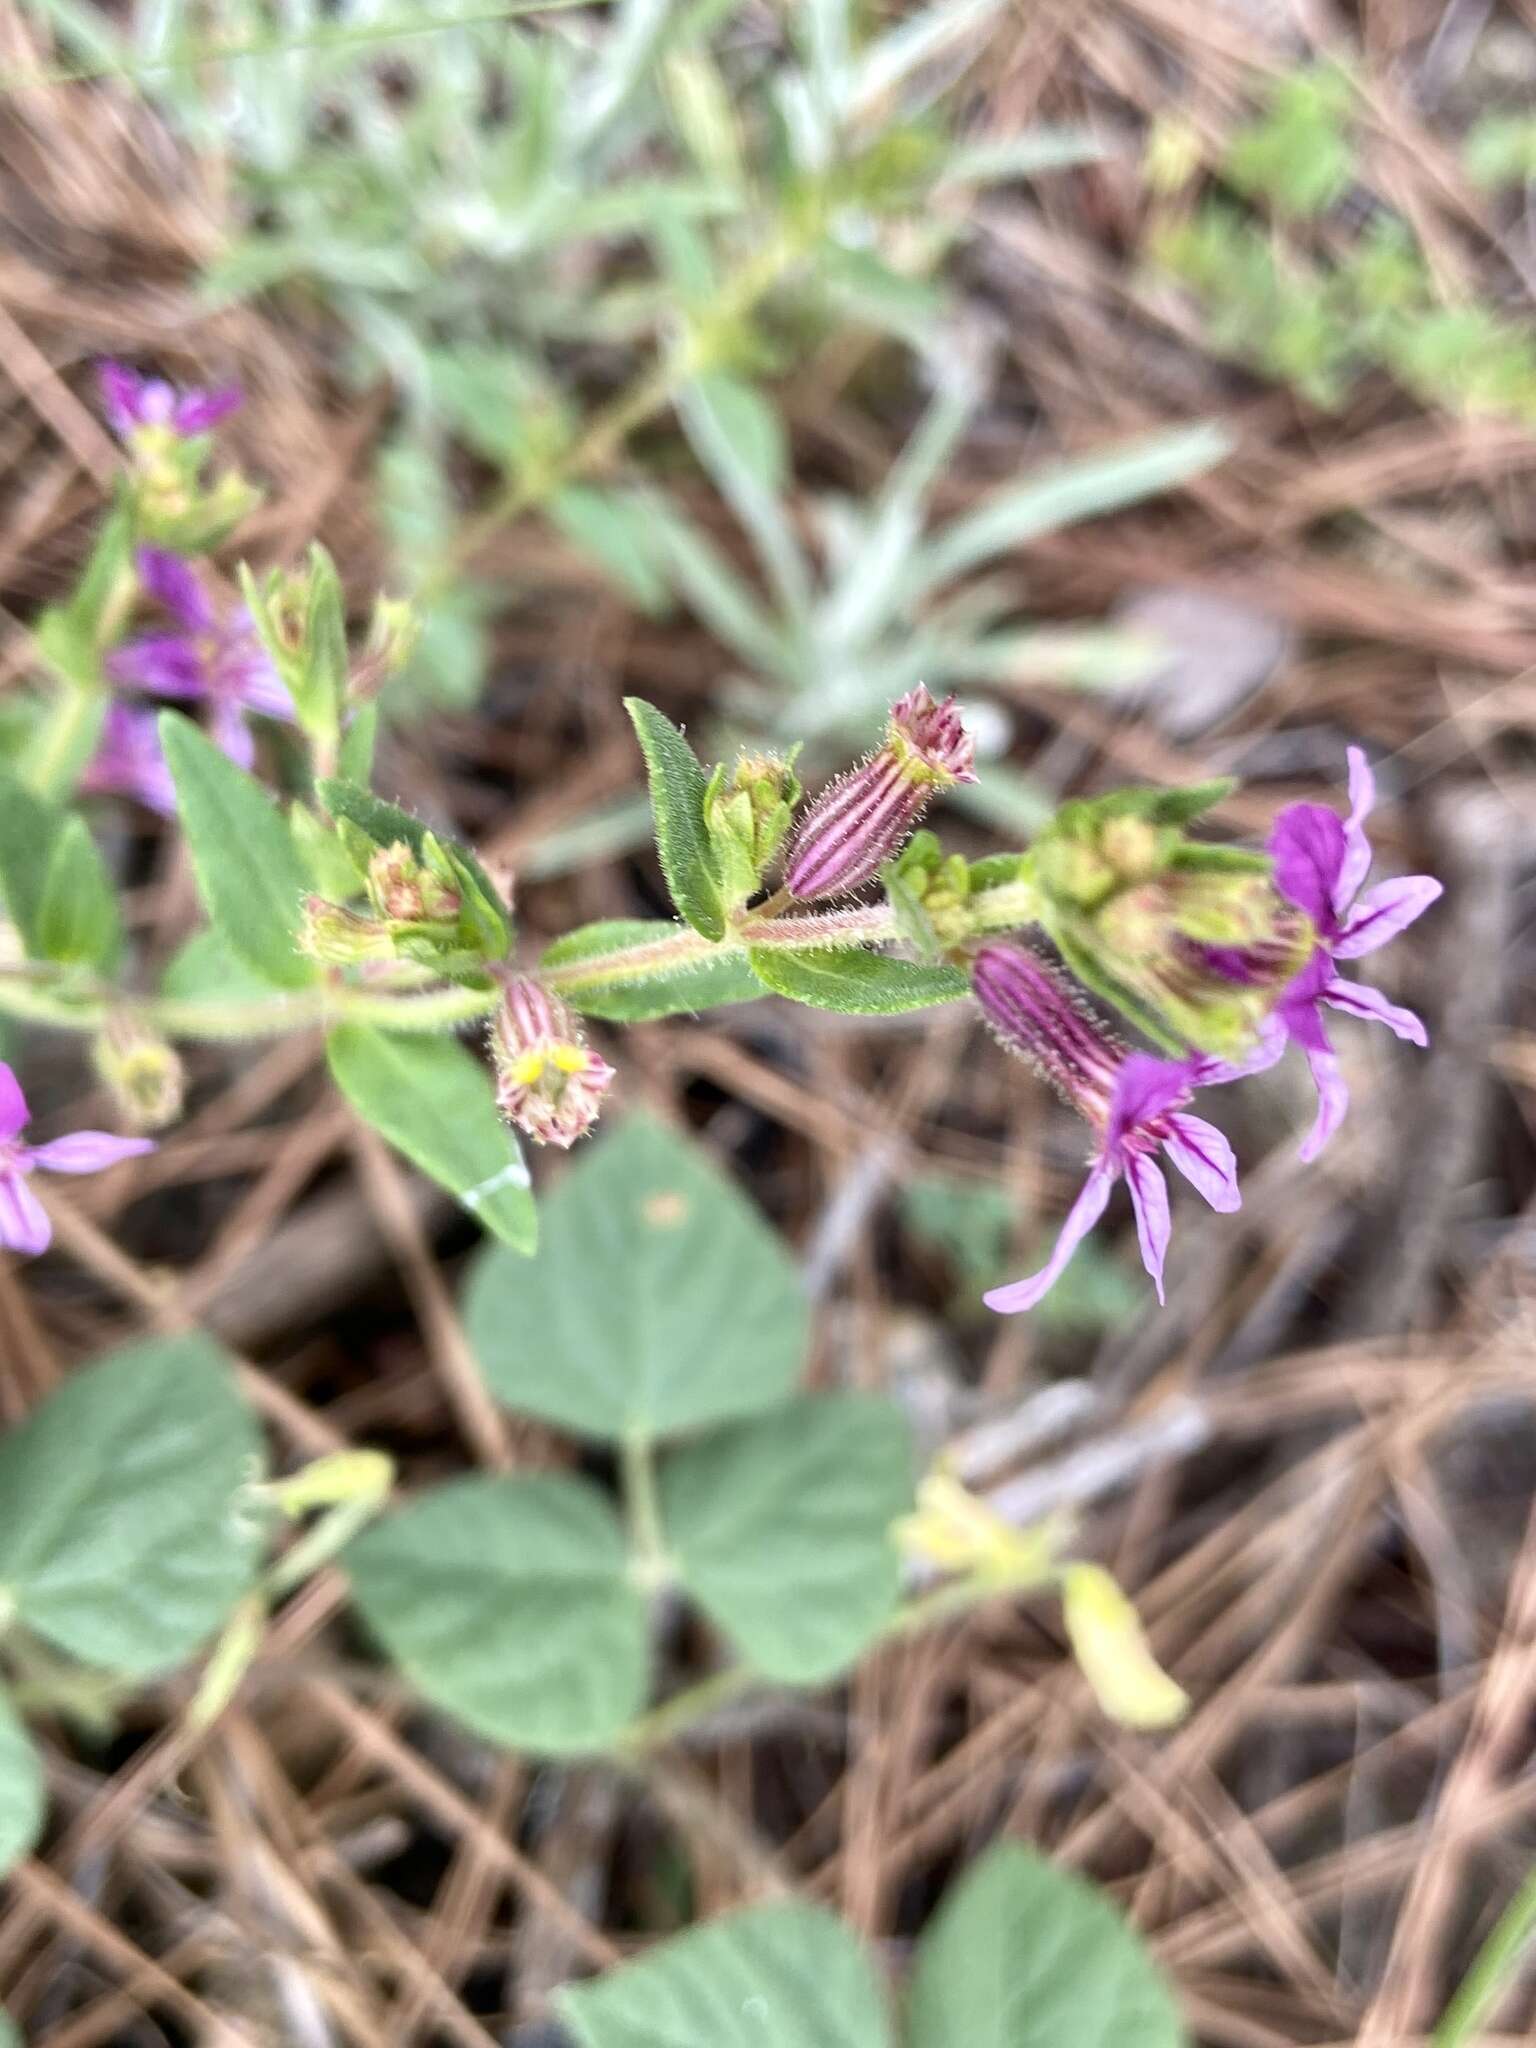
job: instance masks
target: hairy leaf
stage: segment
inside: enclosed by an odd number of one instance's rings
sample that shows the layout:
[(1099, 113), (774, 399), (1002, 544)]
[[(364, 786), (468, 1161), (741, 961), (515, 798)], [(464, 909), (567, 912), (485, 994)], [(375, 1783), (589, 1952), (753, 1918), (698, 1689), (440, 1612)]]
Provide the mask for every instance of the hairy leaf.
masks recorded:
[(659, 858), (672, 901), (685, 921), (711, 941), (723, 938), (726, 926), (717, 863), (702, 815), (707, 778), (682, 733), (653, 707), (636, 697), (624, 700), (639, 740), (647, 767)]
[(851, 1015), (893, 1015), (963, 999), (971, 992), (967, 975), (949, 966), (929, 966), (864, 951), (822, 949), (799, 951), (776, 946), (750, 947), (748, 959), (759, 980), (775, 993), (812, 1007)]
[(541, 1255), (526, 1266), (490, 1249), (475, 1262), (464, 1304), (468, 1334), (488, 1380), (503, 1402), (582, 1434), (614, 1440), (636, 1430), (663, 1434), (693, 1429), (777, 1406), (787, 1397), (803, 1362), (807, 1330), (806, 1303), (794, 1266), (766, 1220), (701, 1148), (647, 1119), (631, 1117), (583, 1151), (543, 1206)]
[(0, 1445), (0, 1608), (9, 1601), (25, 1626), (81, 1661), (135, 1677), (168, 1669), (200, 1649), (250, 1583), (257, 1552), (257, 1529), (236, 1502), (241, 1487), (260, 1472), (261, 1443), (253, 1418), (238, 1392), (228, 1358), (210, 1338), (188, 1335), (135, 1344), (74, 1375)]
[(443, 1484), (364, 1533), (345, 1553), (356, 1602), (369, 1629), (422, 1695), (492, 1742), (552, 1752), (582, 1752), (609, 1745), (643, 1705), (647, 1675), (647, 1621), (644, 1603), (626, 1578), (626, 1553), (618, 1523), (602, 1495), (584, 1481), (543, 1475), (528, 1478), (474, 1477)]
[(165, 712), (159, 722), (166, 758), (175, 782), (180, 819), (190, 848), (198, 889), (213, 926), (235, 952), (272, 985), (292, 990), (315, 980), (316, 965), (295, 949), (308, 877), (284, 819), (259, 784), (233, 763), (181, 714)]
[(561, 987), (562, 997), (581, 1013), (613, 1021), (638, 1022), (752, 1000), (765, 992), (741, 950), (729, 950), (704, 961), (671, 967), (648, 958), (654, 948), (677, 936), (680, 927), (658, 920), (606, 920), (579, 928), (553, 943), (542, 956), (542, 967), (568, 966), (599, 955), (605, 959), (634, 949), (637, 955), (634, 973), (587, 986)]
[(362, 1025), (344, 1025), (329, 1034), (327, 1056), (332, 1076), (358, 1114), (421, 1170), (444, 1187), (493, 1235), (519, 1254), (531, 1253), (537, 1241), (537, 1221), (528, 1170), (513, 1133), (501, 1118), (487, 1071), (464, 1046), (450, 1038), (394, 1035)]

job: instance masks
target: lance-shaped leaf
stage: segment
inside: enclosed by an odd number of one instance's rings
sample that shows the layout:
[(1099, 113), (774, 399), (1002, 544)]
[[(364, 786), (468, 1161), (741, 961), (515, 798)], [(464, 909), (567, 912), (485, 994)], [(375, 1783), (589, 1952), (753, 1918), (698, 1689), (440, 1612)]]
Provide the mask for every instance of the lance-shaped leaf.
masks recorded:
[(464, 1303), (468, 1333), (485, 1374), (500, 1400), (581, 1434), (615, 1440), (633, 1432), (671, 1434), (762, 1411), (784, 1401), (804, 1363), (808, 1309), (796, 1269), (767, 1221), (701, 1148), (646, 1119), (631, 1117), (584, 1149), (543, 1205), (541, 1254), (526, 1266), (489, 1249), (475, 1264)]
[(669, 966), (665, 948), (679, 937), (680, 927), (664, 921), (606, 920), (578, 928), (555, 942), (544, 953), (540, 966), (574, 968), (586, 961), (603, 961), (603, 979), (586, 985), (563, 977), (558, 984), (563, 998), (582, 1014), (613, 1021), (638, 1022), (752, 1000), (765, 994), (743, 951), (724, 948), (712, 958)]
[(69, 816), (53, 842), (36, 923), (37, 949), (42, 958), (63, 964), (88, 966), (108, 974), (117, 963), (122, 941), (122, 924), (116, 896), (108, 871), (83, 819)]
[(242, 959), (272, 985), (293, 990), (309, 985), (317, 975), (315, 964), (298, 952), (296, 940), (308, 878), (285, 821), (261, 786), (222, 753), (184, 716), (166, 711), (158, 721), (163, 745), (176, 788), (179, 814), (191, 853), (199, 892), (215, 930)]
[(683, 1583), (756, 1669), (777, 1680), (805, 1684), (822, 1682), (853, 1662), (892, 1615), (899, 1591), (898, 1560), (890, 1526), (912, 1503), (912, 1444), (906, 1421), (893, 1402), (866, 1394), (804, 1396), (770, 1415), (742, 1422), (673, 1452), (661, 1468), (662, 1531)]
[(787, 998), (820, 1009), (855, 1015), (894, 1015), (959, 1000), (971, 992), (968, 977), (956, 968), (920, 964), (870, 952), (828, 948), (800, 951), (776, 945), (750, 947), (748, 956), (753, 972), (766, 987)]
[(537, 1223), (529, 1173), (515, 1138), (499, 1113), (488, 1072), (463, 1045), (450, 1038), (396, 1035), (361, 1025), (344, 1025), (329, 1034), (326, 1057), (333, 1077), (357, 1113), (423, 1172), (447, 1189), (488, 1231), (519, 1254), (531, 1253), (537, 1240)]
[(582, 2048), (890, 2048), (893, 2032), (872, 1964), (854, 1935), (830, 1911), (797, 1901), (781, 1901), (730, 1914), (654, 1948), (640, 1960), (557, 1994), (556, 2006)]
[(625, 701), (646, 761), (659, 860), (674, 906), (689, 925), (707, 938), (718, 941), (725, 935), (726, 919), (716, 858), (704, 823), (703, 806), (707, 783), (703, 770), (682, 733), (654, 707), (635, 697)]
[(909, 2048), (1127, 2048), (1185, 2048), (1186, 2038), (1167, 1987), (1143, 1943), (1104, 1895), (1081, 1879), (1021, 1846), (994, 1848), (952, 1891), (920, 1944), (910, 2003)]
[(0, 1445), (0, 1612), (9, 1607), (27, 1628), (83, 1662), (135, 1677), (170, 1668), (200, 1649), (250, 1583), (260, 1534), (237, 1497), (261, 1467), (261, 1439), (225, 1355), (209, 1338), (190, 1336), (148, 1340), (75, 1374)]
[(67, 815), (58, 806), (38, 796), (9, 775), (0, 775), (0, 901), (31, 959), (45, 958), (42, 941), (42, 915), (52, 858)]
[(365, 1532), (344, 1554), (358, 1608), (367, 1626), (422, 1695), (489, 1740), (523, 1748), (566, 1753), (600, 1749), (612, 1742), (643, 1705), (647, 1676), (646, 1605), (626, 1576), (627, 1558), (621, 1530), (604, 1497), (584, 1481), (542, 1475), (529, 1478), (474, 1477), (444, 1484)]

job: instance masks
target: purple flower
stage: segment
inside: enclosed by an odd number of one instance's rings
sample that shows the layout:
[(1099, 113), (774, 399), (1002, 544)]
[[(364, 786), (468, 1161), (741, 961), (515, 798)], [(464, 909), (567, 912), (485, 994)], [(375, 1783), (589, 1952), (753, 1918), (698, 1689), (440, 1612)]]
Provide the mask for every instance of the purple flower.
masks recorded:
[(801, 902), (851, 892), (873, 878), (910, 835), (935, 789), (974, 780), (974, 745), (952, 696), (939, 705), (921, 684), (892, 707), (884, 746), (869, 759), (837, 779), (821, 792), (797, 825), (789, 850), (786, 883), (791, 895)]
[(1066, 1219), (1047, 1265), (1033, 1277), (988, 1292), (985, 1303), (1002, 1314), (1033, 1308), (1062, 1273), (1076, 1248), (1102, 1216), (1116, 1180), (1124, 1177), (1134, 1210), (1142, 1258), (1162, 1301), (1164, 1261), (1171, 1228), (1168, 1189), (1155, 1155), (1162, 1151), (1214, 1209), (1226, 1213), (1241, 1207), (1233, 1153), (1221, 1131), (1184, 1109), (1197, 1087), (1233, 1080), (1262, 1061), (1233, 1066), (1201, 1054), (1174, 1061), (1131, 1052), (1099, 1023), (1056, 967), (1021, 946), (988, 944), (973, 961), (973, 990), (994, 1031), (1006, 1048), (1031, 1063), (1095, 1129), (1097, 1140), (1088, 1178)]
[(129, 796), (166, 817), (175, 815), (176, 806), (174, 783), (164, 756), (155, 712), (114, 701), (107, 712), (99, 745), (79, 784), (84, 793)]
[(164, 549), (142, 547), (136, 556), (143, 588), (173, 615), (180, 630), (142, 636), (108, 656), (107, 669), (113, 679), (162, 697), (209, 702), (216, 744), (239, 765), (248, 769), (254, 761), (254, 742), (241, 714), (248, 709), (280, 720), (293, 718), (292, 701), (243, 609), (221, 620), (189, 563)]
[(23, 1145), (19, 1136), (30, 1118), (27, 1103), (11, 1067), (0, 1061), (0, 1245), (31, 1256), (43, 1252), (51, 1241), (51, 1224), (46, 1212), (26, 1184), (27, 1176), (37, 1169), (68, 1174), (88, 1174), (154, 1150), (154, 1141), (142, 1138), (122, 1138), (98, 1131), (80, 1131), (38, 1147)]
[(231, 385), (208, 390), (196, 389), (180, 392), (163, 379), (147, 378), (117, 361), (105, 360), (98, 367), (98, 381), (106, 414), (114, 431), (124, 441), (141, 428), (170, 429), (177, 437), (188, 438), (207, 432), (242, 403), (243, 394), (238, 386)]
[(1372, 953), (1413, 923), (1442, 893), (1442, 883), (1426, 874), (1396, 878), (1360, 895), (1373, 855), (1362, 824), (1375, 803), (1375, 779), (1362, 749), (1348, 749), (1349, 816), (1343, 820), (1327, 806), (1292, 804), (1279, 813), (1269, 839), (1277, 888), (1312, 920), (1317, 936), (1314, 952), (1277, 1001), (1270, 1034), (1278, 1050), (1292, 1039), (1302, 1047), (1318, 1090), (1319, 1114), (1300, 1151), (1303, 1160), (1314, 1160), (1338, 1129), (1347, 1107), (1348, 1091), (1322, 1022), (1322, 1005), (1387, 1025), (1397, 1036), (1422, 1047), (1429, 1041), (1421, 1018), (1365, 985), (1338, 977), (1334, 963)]

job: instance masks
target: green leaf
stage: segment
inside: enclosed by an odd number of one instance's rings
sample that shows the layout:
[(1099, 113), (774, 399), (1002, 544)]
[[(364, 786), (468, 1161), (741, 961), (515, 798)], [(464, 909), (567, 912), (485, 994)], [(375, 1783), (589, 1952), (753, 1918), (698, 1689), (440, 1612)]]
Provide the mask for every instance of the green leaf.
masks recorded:
[(804, 561), (781, 499), (788, 464), (783, 428), (771, 403), (754, 386), (717, 371), (696, 377), (680, 391), (677, 402), (680, 417), (691, 444), (752, 539), (765, 570), (787, 612), (803, 614), (808, 598), (808, 580)]
[(419, 858), (424, 857), (429, 839), (434, 837), (460, 871), (459, 880), (471, 900), (465, 907), (469, 930), (488, 958), (505, 952), (512, 938), (503, 897), (470, 848), (442, 834), (434, 834), (422, 819), (356, 784), (330, 778), (317, 784), (317, 795), (333, 818), (353, 825), (377, 847), (386, 847), (403, 840)]
[(316, 965), (295, 950), (307, 878), (286, 823), (262, 787), (233, 763), (182, 715), (166, 711), (158, 720), (161, 738), (177, 792), (179, 815), (191, 852), (199, 893), (213, 925), (234, 952), (275, 987), (294, 989), (309, 985), (316, 977)]
[(30, 958), (43, 958), (41, 931), (43, 907), (54, 846), (63, 828), (64, 814), (57, 806), (37, 796), (10, 776), (0, 776), (0, 896)]
[(4, 2013), (0, 2011), (0, 2048), (23, 2048), (20, 2036), (13, 2024)]
[(1167, 1986), (1139, 1938), (1100, 1891), (1024, 1848), (1009, 1845), (992, 1850), (952, 1892), (920, 1944), (910, 2006), (909, 2048), (1117, 2048), (1183, 2048), (1186, 2039)]
[(772, 1409), (786, 1399), (802, 1367), (807, 1339), (807, 1308), (796, 1270), (770, 1225), (701, 1148), (646, 1119), (631, 1117), (584, 1150), (543, 1205), (541, 1255), (526, 1267), (488, 1250), (474, 1265), (465, 1300), (466, 1329), (488, 1380), (500, 1400), (580, 1434), (613, 1440), (638, 1431), (666, 1435)]
[(894, 1015), (962, 999), (971, 993), (967, 975), (948, 966), (928, 966), (869, 952), (838, 949), (792, 950), (777, 946), (750, 947), (747, 957), (758, 979), (777, 994), (819, 1009), (854, 1015)]
[(37, 946), (42, 957), (58, 963), (89, 966), (109, 974), (119, 958), (122, 941), (121, 919), (113, 883), (83, 818), (69, 817), (53, 842), (37, 918)]
[(1097, 455), (1054, 466), (1021, 483), (998, 492), (939, 533), (915, 559), (907, 597), (912, 602), (932, 588), (1063, 527), (1107, 514), (1193, 479), (1225, 458), (1233, 444), (1226, 430), (1210, 422), (1150, 435)]
[(683, 1583), (754, 1667), (772, 1678), (795, 1684), (819, 1684), (855, 1661), (896, 1609), (900, 1572), (890, 1525), (912, 1505), (911, 1435), (900, 1409), (880, 1396), (849, 1394), (802, 1397), (770, 1415), (740, 1423), (672, 1453), (661, 1469), (662, 1531)]
[(343, 1025), (329, 1034), (327, 1056), (331, 1074), (357, 1113), (416, 1166), (447, 1189), (488, 1231), (519, 1254), (530, 1254), (537, 1241), (537, 1223), (528, 1170), (512, 1132), (502, 1120), (487, 1071), (466, 1048), (451, 1038), (403, 1037), (360, 1025)]
[[(0, 1687), (0, 1880), (32, 1849), (40, 1834), (44, 1820), (46, 1794), (41, 1762), (17, 1710), (8, 1695)], [(4, 2016), (0, 2012), (0, 2048), (4, 2048), (9, 2028)]]
[(160, 993), (180, 1001), (255, 1002), (270, 998), (270, 984), (230, 951), (221, 937), (211, 929), (196, 932), (184, 942), (165, 966)]
[(135, 1344), (74, 1375), (0, 1445), (0, 1609), (10, 1602), (23, 1625), (83, 1662), (135, 1677), (182, 1663), (210, 1637), (252, 1580), (259, 1531), (237, 1502), (239, 1490), (261, 1470), (261, 1439), (222, 1349), (202, 1335), (190, 1335)]
[(492, 1742), (552, 1752), (589, 1752), (611, 1743), (643, 1705), (647, 1683), (647, 1618), (644, 1602), (626, 1578), (626, 1552), (619, 1526), (604, 1497), (584, 1481), (542, 1475), (519, 1479), (479, 1476), (444, 1484), (365, 1532), (345, 1553), (357, 1605), (366, 1625), (422, 1695)]
[(724, 936), (726, 925), (717, 864), (702, 816), (707, 783), (702, 769), (681, 731), (643, 699), (624, 700), (646, 761), (659, 858), (671, 898), (681, 917), (704, 936), (716, 942)]
[(797, 1901), (783, 1901), (732, 1913), (654, 1948), (642, 1958), (595, 1981), (568, 1987), (556, 1995), (556, 2008), (583, 2048), (890, 2048), (893, 2037), (885, 2001), (868, 1958), (854, 1935), (827, 1910)]
[(681, 966), (646, 968), (645, 955), (655, 946), (677, 936), (680, 927), (660, 920), (605, 920), (575, 929), (552, 944), (541, 957), (542, 968), (570, 965), (592, 957), (612, 958), (615, 954), (634, 948), (641, 956), (631, 977), (618, 976), (587, 987), (561, 986), (563, 999), (582, 1014), (614, 1021), (639, 1022), (682, 1013), (692, 1013), (761, 997), (765, 992), (741, 950), (722, 951), (717, 957)]
[(656, 546), (650, 523), (639, 501), (615, 490), (572, 484), (559, 491), (550, 502), (549, 517), (569, 541), (606, 571), (620, 589), (649, 616), (660, 617), (669, 609), (670, 589), (657, 565)]

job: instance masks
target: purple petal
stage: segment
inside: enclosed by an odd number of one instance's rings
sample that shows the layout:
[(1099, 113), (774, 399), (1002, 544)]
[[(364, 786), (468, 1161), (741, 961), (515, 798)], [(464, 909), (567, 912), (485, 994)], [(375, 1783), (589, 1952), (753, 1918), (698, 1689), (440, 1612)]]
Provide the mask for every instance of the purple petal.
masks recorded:
[(0, 1173), (0, 1245), (26, 1255), (35, 1255), (45, 1251), (52, 1239), (51, 1222), (45, 1210), (31, 1191), (19, 1172)]
[(29, 1121), (30, 1113), (23, 1092), (12, 1068), (0, 1060), (0, 1143), (16, 1137)]
[(190, 564), (183, 558), (167, 550), (147, 546), (138, 548), (136, 558), (139, 577), (144, 590), (178, 618), (190, 632), (207, 633), (215, 628), (215, 617), (207, 596)]
[(1104, 1213), (1115, 1178), (1115, 1170), (1102, 1164), (1094, 1166), (1064, 1222), (1047, 1265), (1033, 1276), (988, 1292), (984, 1297), (985, 1305), (1001, 1314), (1019, 1313), (1035, 1306), (1061, 1274), (1079, 1245)]
[(108, 709), (100, 745), (81, 778), (80, 788), (86, 793), (130, 796), (167, 817), (176, 814), (175, 787), (161, 747), (155, 713), (115, 701)]
[(1210, 1055), (1196, 1054), (1187, 1063), (1192, 1088), (1198, 1088), (1227, 1084), (1268, 1070), (1282, 1058), (1291, 1037), (1281, 1013), (1273, 1012), (1260, 1022), (1256, 1043), (1248, 1054), (1235, 1061), (1224, 1061)]
[(1334, 978), (1323, 991), (1322, 1000), (1331, 1007), (1363, 1019), (1384, 1024), (1400, 1038), (1426, 1048), (1429, 1042), (1426, 1026), (1414, 1012), (1393, 1004), (1377, 990), (1365, 984)]
[(1371, 953), (1406, 929), (1444, 893), (1441, 881), (1426, 875), (1415, 875), (1383, 882), (1357, 902), (1332, 950), (1337, 958), (1354, 959)]
[(268, 655), (249, 626), (239, 621), (223, 640), (215, 666), (215, 691), (264, 716), (291, 722), (295, 715), (292, 699)]
[(126, 365), (111, 359), (99, 363), (97, 367), (98, 384), (105, 413), (112, 428), (121, 437), (125, 437), (143, 420), (142, 403), (144, 380)]
[(1342, 1122), (1348, 1106), (1349, 1092), (1336, 1055), (1329, 1050), (1308, 1050), (1306, 1056), (1319, 1098), (1319, 1109), (1313, 1127), (1299, 1149), (1299, 1158), (1308, 1163), (1316, 1159), (1335, 1134)]
[(1171, 1161), (1215, 1211), (1232, 1214), (1241, 1207), (1235, 1156), (1223, 1132), (1199, 1116), (1182, 1113), (1170, 1116), (1171, 1135), (1163, 1140), (1163, 1149)]
[(244, 395), (241, 387), (232, 384), (209, 390), (192, 390), (181, 396), (174, 407), (173, 422), (177, 431), (185, 437), (206, 432), (242, 404)]
[(1375, 779), (1364, 750), (1351, 746), (1347, 751), (1350, 812), (1344, 824), (1346, 850), (1334, 893), (1334, 909), (1339, 917), (1343, 916), (1364, 883), (1372, 862), (1372, 851), (1364, 830), (1364, 820), (1373, 809), (1376, 797)]
[(1119, 1154), (1128, 1135), (1189, 1098), (1192, 1085), (1188, 1062), (1162, 1059), (1139, 1052), (1128, 1057), (1120, 1068), (1110, 1106), (1106, 1136), (1106, 1150), (1112, 1157)]
[(1330, 1048), (1317, 1007), (1324, 991), (1334, 978), (1332, 959), (1325, 949), (1319, 948), (1305, 968), (1282, 992), (1274, 1012), (1291, 1039), (1308, 1051), (1328, 1052)]
[(1153, 1280), (1160, 1305), (1165, 1301), (1163, 1278), (1165, 1257), (1171, 1233), (1171, 1219), (1167, 1184), (1160, 1170), (1146, 1156), (1132, 1157), (1126, 1164), (1126, 1179), (1134, 1211), (1143, 1264)]
[(1275, 862), (1275, 884), (1284, 896), (1310, 916), (1324, 934), (1333, 930), (1335, 894), (1346, 856), (1345, 827), (1336, 814), (1323, 806), (1303, 803), (1286, 806), (1277, 816), (1267, 846)]
[(116, 649), (107, 657), (106, 668), (111, 680), (161, 696), (197, 700), (208, 694), (208, 670), (201, 652), (192, 640), (181, 634), (145, 635)]
[(79, 1131), (40, 1146), (28, 1148), (26, 1156), (31, 1165), (52, 1172), (76, 1175), (94, 1173), (127, 1159), (144, 1155), (156, 1149), (154, 1141), (144, 1138), (126, 1138), (99, 1131)]
[(212, 720), (212, 735), (218, 747), (237, 766), (248, 772), (254, 767), (256, 752), (254, 738), (238, 705), (226, 702), (215, 705)]

